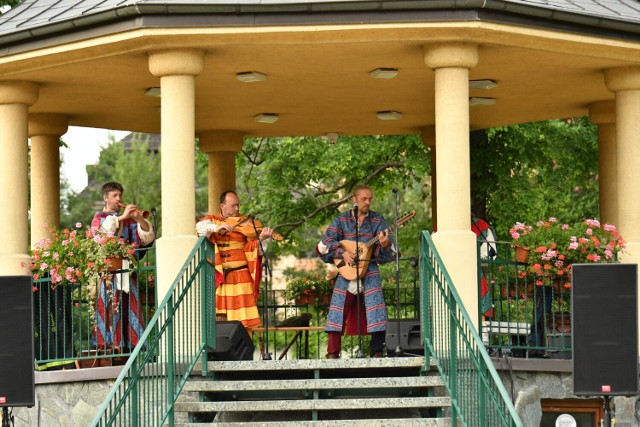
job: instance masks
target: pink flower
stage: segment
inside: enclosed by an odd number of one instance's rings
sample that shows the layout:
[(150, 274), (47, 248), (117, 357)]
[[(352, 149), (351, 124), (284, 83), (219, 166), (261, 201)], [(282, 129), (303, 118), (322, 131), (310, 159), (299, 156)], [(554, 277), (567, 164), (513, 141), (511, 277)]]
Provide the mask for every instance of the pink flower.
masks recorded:
[(82, 226), (83, 225), (79, 222), (78, 221), (75, 225), (76, 228), (80, 229)]

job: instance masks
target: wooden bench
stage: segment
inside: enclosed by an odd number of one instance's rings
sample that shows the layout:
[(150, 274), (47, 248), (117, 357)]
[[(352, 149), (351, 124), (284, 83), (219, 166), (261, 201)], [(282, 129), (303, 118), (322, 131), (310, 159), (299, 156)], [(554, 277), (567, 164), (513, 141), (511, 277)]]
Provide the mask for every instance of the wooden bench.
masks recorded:
[[(269, 327), (268, 332), (295, 332), (293, 337), (285, 348), (278, 357), (278, 360), (282, 360), (296, 341), (301, 338), (304, 332), (304, 355), (307, 360), (309, 357), (309, 344), (308, 339), (309, 331), (324, 331), (325, 327), (323, 326), (301, 326), (299, 327)], [(265, 327), (252, 328), (252, 332), (267, 332)], [(261, 350), (261, 353), (263, 353), (262, 349), (263, 347), (261, 335), (259, 338)]]

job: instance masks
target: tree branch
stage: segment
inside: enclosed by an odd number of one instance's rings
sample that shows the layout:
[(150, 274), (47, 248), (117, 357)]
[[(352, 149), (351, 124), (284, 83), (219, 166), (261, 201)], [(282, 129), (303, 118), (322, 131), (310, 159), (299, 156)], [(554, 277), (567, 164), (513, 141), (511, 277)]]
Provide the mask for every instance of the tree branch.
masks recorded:
[[(299, 226), (307, 222), (323, 211), (327, 209), (339, 206), (351, 197), (351, 191), (356, 184), (356, 181), (350, 180), (341, 185), (330, 190), (322, 190), (315, 194), (315, 197), (332, 193), (336, 193), (340, 190), (344, 189), (348, 189), (344, 196), (336, 200), (318, 206), (309, 214), (295, 221), (276, 225), (272, 228), (276, 229), (285, 227), (289, 227), (288, 233), (289, 233)], [(403, 166), (403, 162), (399, 162), (388, 162), (383, 164), (377, 165), (371, 173), (361, 181), (365, 185), (369, 184), (373, 179), (389, 168), (395, 168)]]

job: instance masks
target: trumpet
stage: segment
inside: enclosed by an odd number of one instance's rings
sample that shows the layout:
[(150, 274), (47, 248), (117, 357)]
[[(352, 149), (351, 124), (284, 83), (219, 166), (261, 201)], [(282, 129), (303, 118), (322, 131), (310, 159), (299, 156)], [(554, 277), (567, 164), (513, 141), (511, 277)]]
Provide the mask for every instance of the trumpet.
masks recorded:
[[(136, 208), (135, 212), (141, 215), (142, 215), (142, 217), (146, 219), (147, 218), (150, 216), (150, 212), (148, 211), (144, 211), (137, 209)], [(119, 206), (124, 208), (124, 207), (128, 206), (126, 204), (122, 203), (118, 203)]]

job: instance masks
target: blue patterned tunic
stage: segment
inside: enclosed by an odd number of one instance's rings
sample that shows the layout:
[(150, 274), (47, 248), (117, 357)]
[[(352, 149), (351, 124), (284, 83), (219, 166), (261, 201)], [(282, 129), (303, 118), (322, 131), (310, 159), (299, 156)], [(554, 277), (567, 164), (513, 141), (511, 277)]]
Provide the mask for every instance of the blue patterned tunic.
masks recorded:
[[(394, 255), (393, 242), (390, 237), (391, 244), (384, 250), (377, 241), (374, 245), (370, 261), (366, 273), (362, 276), (360, 285), (364, 292), (364, 301), (366, 309), (367, 332), (377, 332), (386, 330), (387, 318), (387, 312), (382, 290), (380, 274), (378, 264), (391, 261)], [(341, 214), (334, 219), (323, 236), (321, 242), (326, 247), (326, 251), (317, 251), (320, 258), (327, 263), (333, 263), (335, 258), (341, 258), (344, 251), (340, 246), (339, 242), (343, 240), (355, 241), (355, 230), (356, 222), (351, 209)], [(334, 288), (325, 328), (327, 332), (342, 332), (345, 298), (350, 281), (339, 275)], [(366, 243), (382, 231), (389, 228), (383, 217), (370, 210), (363, 222), (359, 227), (359, 242)], [(357, 332), (357, 327), (353, 326), (347, 329)]]

